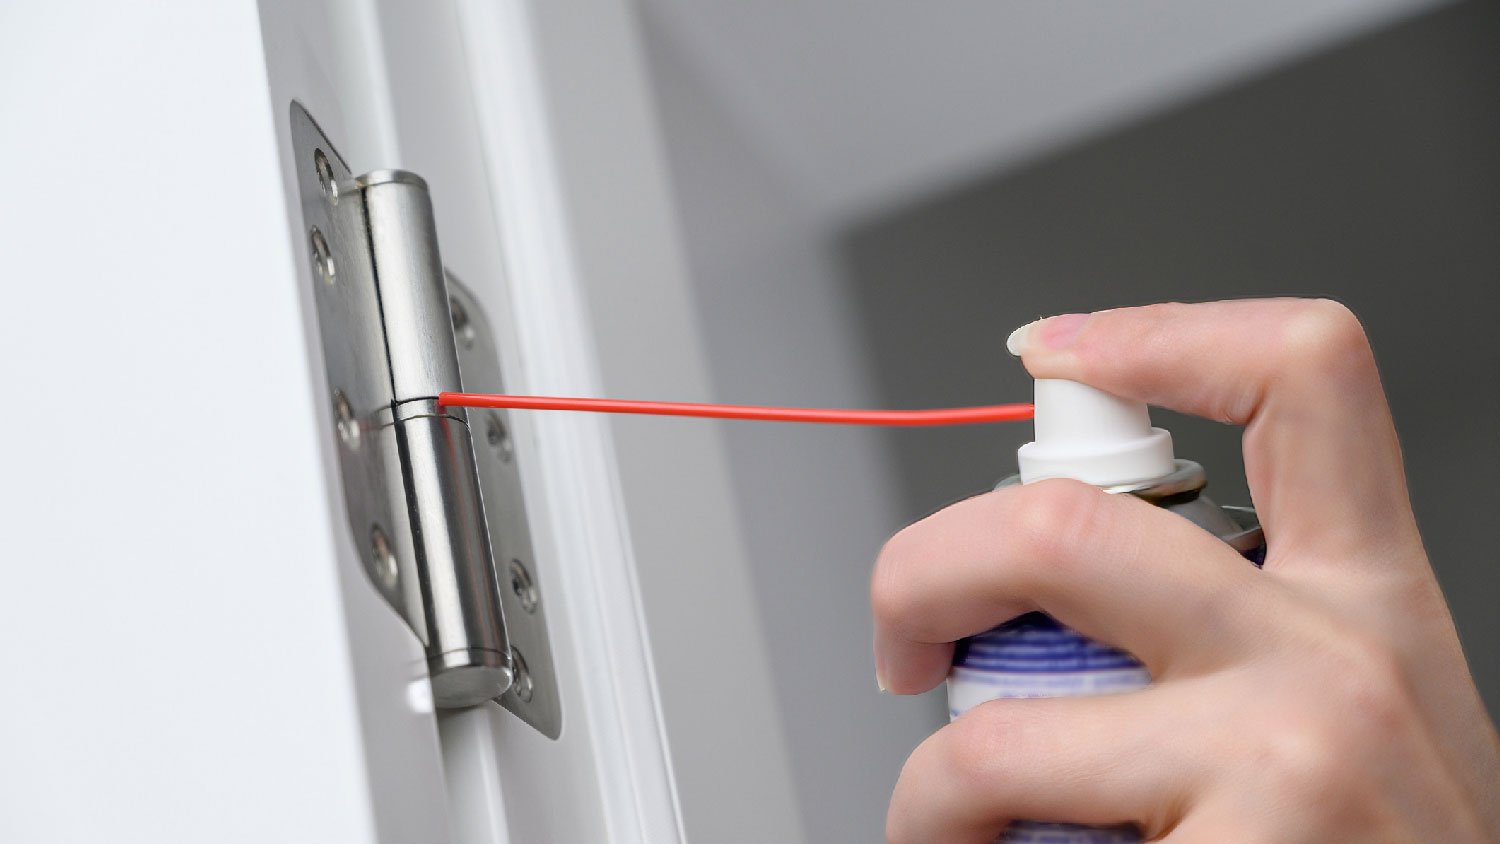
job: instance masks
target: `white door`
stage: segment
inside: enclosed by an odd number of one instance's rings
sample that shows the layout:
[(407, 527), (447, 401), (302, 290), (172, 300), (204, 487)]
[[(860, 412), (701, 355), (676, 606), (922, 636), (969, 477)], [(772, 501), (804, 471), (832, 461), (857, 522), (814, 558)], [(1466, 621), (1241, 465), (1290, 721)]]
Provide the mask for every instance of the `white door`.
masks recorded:
[[(0, 735), (0, 841), (674, 842), (685, 836), (680, 786), (692, 794), (701, 839), (798, 840), (795, 814), (720, 443), (713, 431), (622, 429), (636, 458), (618, 461), (610, 422), (590, 416), (515, 416), (513, 424), (563, 720), (551, 739), (493, 703), (455, 712), (434, 712), (420, 640), (376, 591), (361, 562), (367, 546), (346, 523), (333, 404), (328, 398), (290, 119), (294, 100), (311, 114), (353, 172), (404, 167), (430, 184), (444, 265), (472, 289), (494, 327), (507, 383), (514, 391), (587, 395), (601, 392), (590, 309), (609, 306), (589, 291), (628, 289), (676, 387), (707, 391), (631, 11), (625, 4), (234, 2), (32, 4), (0, 10), (0, 152), (11, 168), (0, 209), (7, 296), (0, 317), (8, 413), (4, 508), (8, 555), (0, 656), (7, 691)], [(708, 776), (675, 783), (657, 677), (676, 677), (674, 738)], [(638, 562), (646, 556), (666, 588), (643, 600)], [(678, 527), (633, 533), (633, 524), (663, 524), (685, 503), (693, 514)], [(730, 696), (741, 703), (730, 728), (709, 709)]]

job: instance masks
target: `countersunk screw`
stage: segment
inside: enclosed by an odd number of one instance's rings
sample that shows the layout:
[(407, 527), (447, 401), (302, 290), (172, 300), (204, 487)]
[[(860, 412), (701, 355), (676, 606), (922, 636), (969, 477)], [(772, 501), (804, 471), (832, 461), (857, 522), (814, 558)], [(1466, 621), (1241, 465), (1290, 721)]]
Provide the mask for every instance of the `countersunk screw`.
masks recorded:
[(466, 348), (472, 348), (475, 340), (475, 329), (467, 311), (456, 297), (449, 296), (451, 319), (455, 338)]
[(509, 566), (510, 587), (524, 611), (530, 614), (535, 612), (539, 602), (539, 593), (529, 573), (519, 559), (511, 559)]
[(521, 653), (516, 649), (512, 647), (511, 652), (513, 679), (511, 690), (522, 703), (528, 703), (532, 700), (534, 692), (534, 683), (526, 662)]
[(334, 283), (336, 270), (329, 246), (324, 236), (315, 225), (310, 232), (310, 237), (315, 269), (320, 277), (326, 282), (330, 284)]
[(398, 577), (397, 562), (388, 538), (382, 529), (378, 524), (373, 526), (371, 531), (372, 571), (379, 585), (388, 592), (395, 588)]
[(339, 198), (339, 186), (327, 157), (321, 149), (316, 149), (314, 153), (314, 162), (319, 182), (325, 196), (331, 204), (336, 204)]
[(334, 406), (336, 417), (336, 429), (341, 442), (349, 449), (357, 449), (360, 442), (360, 428), (354, 414), (352, 407), (344, 393), (340, 390), (334, 390)]
[(495, 449), (503, 462), (510, 463), (513, 457), (513, 443), (506, 427), (497, 414), (492, 412), (487, 415), (486, 422), (486, 439), (490, 446)]

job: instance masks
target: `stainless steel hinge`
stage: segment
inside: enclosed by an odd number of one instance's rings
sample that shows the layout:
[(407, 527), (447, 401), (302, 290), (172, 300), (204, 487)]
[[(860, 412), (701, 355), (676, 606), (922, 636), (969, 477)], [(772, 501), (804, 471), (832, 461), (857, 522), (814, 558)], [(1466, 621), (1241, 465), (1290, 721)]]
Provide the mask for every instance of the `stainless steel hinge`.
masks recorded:
[(349, 526), (373, 585), (425, 645), (435, 702), (442, 707), (465, 707), (494, 699), (544, 734), (556, 739), (561, 729), (560, 707), (538, 575), (526, 515), (517, 456), (505, 412), (438, 407), (437, 395), (447, 391), (502, 392), (497, 344), (478, 300), (442, 268), (428, 188), (420, 176), (400, 170), (378, 170), (356, 177), (301, 104), (291, 104), (291, 123), (300, 194)]

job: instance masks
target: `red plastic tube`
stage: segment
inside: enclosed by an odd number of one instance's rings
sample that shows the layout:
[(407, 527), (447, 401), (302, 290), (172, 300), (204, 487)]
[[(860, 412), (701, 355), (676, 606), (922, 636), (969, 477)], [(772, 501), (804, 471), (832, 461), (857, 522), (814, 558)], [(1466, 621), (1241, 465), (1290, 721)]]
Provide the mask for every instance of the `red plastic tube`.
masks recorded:
[(438, 398), (439, 406), (540, 410), (559, 410), (747, 420), (906, 427), (976, 424), (1030, 420), (1033, 416), (1033, 404), (1018, 404), (919, 410), (860, 410), (768, 407), (694, 403), (463, 393), (441, 393)]

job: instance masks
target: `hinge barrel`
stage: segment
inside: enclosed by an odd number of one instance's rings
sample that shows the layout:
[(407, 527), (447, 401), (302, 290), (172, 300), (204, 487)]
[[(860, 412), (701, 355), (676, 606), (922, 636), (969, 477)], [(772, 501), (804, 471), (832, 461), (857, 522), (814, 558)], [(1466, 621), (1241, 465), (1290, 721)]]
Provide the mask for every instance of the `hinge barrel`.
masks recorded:
[(366, 174), (355, 181), (365, 216), (376, 295), (379, 299), (391, 385), (393, 416), (400, 453), (410, 544), (421, 589), (426, 648), (435, 703), (442, 707), (471, 706), (501, 695), (512, 683), (511, 661), (469, 428), (463, 412), (445, 412), (435, 404), (436, 393), (460, 388), (461, 380), (445, 278), (437, 245), (432, 208), (425, 182), (410, 172), (387, 170)]
[(413, 543), (422, 580), (427, 626), (427, 652), (435, 702), (441, 707), (470, 706), (501, 695), (511, 684), (510, 656), (475, 464), (471, 434), (466, 421), (441, 411), (430, 401), (403, 403), (398, 411), (397, 429), (407, 473), (408, 504)]
[(454, 389), (461, 379), (441, 259), (438, 250), (433, 211), (426, 182), (415, 174), (398, 170), (378, 170), (355, 179), (363, 207), (385, 336), (393, 401), (397, 404), (410, 400), (435, 398), (439, 392)]

